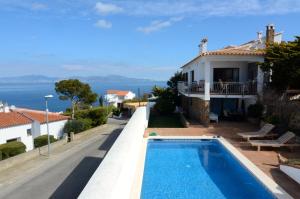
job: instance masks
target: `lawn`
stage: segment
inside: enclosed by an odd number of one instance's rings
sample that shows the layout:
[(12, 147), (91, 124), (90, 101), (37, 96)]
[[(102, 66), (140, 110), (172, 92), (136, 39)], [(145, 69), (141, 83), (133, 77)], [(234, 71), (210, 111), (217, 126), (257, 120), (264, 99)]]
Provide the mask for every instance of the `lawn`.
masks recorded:
[(156, 115), (150, 114), (149, 124), (148, 127), (151, 128), (184, 128), (184, 127), (180, 120), (180, 116), (179, 114), (161, 115)]

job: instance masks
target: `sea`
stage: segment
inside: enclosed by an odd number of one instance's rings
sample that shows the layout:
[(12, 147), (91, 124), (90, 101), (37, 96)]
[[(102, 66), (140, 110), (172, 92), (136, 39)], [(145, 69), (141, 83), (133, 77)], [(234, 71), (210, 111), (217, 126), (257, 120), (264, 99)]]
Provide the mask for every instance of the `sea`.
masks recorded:
[[(0, 101), (9, 105), (13, 105), (17, 107), (23, 108), (27, 108), (39, 110), (45, 110), (45, 103), (44, 96), (47, 95), (52, 94), (54, 97), (49, 100), (48, 103), (49, 111), (56, 112), (65, 111), (70, 105), (70, 101), (64, 101), (60, 100), (54, 89), (55, 87), (54, 83), (0, 83)], [(91, 82), (90, 85), (93, 91), (99, 95), (104, 95), (108, 89), (123, 90), (130, 90), (138, 95), (138, 89), (140, 92), (141, 97), (145, 93), (150, 93), (154, 85), (161, 86), (165, 86), (165, 84), (161, 82), (159, 84), (155, 83), (143, 83), (139, 84), (135, 83), (129, 84), (123, 84), (111, 82), (105, 83), (105, 84), (97, 82)], [(99, 104), (96, 101), (94, 105)]]

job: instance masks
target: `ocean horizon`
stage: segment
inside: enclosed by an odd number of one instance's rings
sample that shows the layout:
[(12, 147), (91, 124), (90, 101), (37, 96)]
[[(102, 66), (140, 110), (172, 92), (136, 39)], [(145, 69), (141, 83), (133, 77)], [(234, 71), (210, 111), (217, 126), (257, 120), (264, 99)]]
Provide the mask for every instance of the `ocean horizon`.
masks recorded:
[[(0, 83), (0, 101), (9, 105), (13, 105), (17, 107), (23, 108), (27, 108), (39, 110), (45, 110), (45, 103), (44, 96), (51, 93), (54, 97), (48, 101), (49, 111), (56, 112), (65, 111), (70, 105), (70, 101), (64, 101), (60, 100), (54, 89), (55, 87), (54, 83)], [(137, 94), (138, 94), (138, 89), (140, 89), (140, 94), (150, 93), (154, 85), (161, 86), (165, 86), (165, 84), (159, 83), (145, 83), (137, 84), (135, 83), (123, 84), (111, 82), (105, 83), (105, 84), (97, 82), (91, 82), (89, 84), (94, 92), (98, 94), (103, 95), (107, 92), (105, 91), (110, 89), (123, 90), (129, 90)], [(99, 105), (96, 101), (94, 105)]]

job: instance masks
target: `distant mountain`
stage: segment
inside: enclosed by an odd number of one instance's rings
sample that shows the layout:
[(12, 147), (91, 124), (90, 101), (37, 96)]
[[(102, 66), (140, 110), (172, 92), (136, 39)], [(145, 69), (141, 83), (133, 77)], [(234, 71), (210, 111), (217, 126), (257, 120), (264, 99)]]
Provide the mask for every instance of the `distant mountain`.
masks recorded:
[(121, 76), (116, 75), (100, 76), (90, 76), (86, 77), (80, 76), (76, 76), (65, 78), (51, 77), (40, 75), (27, 75), (25, 76), (4, 77), (0, 77), (0, 84), (9, 83), (53, 83), (63, 79), (70, 79), (70, 78), (74, 79), (78, 79), (84, 82), (110, 83), (123, 84), (131, 85), (140, 84), (140, 85), (155, 84), (161, 85), (167, 83), (164, 81), (159, 81), (147, 79), (137, 78), (132, 78)]
[(58, 78), (50, 77), (39, 75), (25, 75), (27, 76), (22, 76), (4, 77), (0, 77), (0, 83), (47, 83), (54, 82), (58, 80)]

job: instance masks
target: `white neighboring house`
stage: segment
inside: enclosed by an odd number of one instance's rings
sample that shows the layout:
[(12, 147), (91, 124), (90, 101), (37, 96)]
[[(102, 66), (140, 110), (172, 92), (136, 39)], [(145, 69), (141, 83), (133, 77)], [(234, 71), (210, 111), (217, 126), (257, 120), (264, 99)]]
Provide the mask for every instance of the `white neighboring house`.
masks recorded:
[[(6, 105), (2, 105), (2, 107), (0, 103), (0, 145), (12, 141), (18, 141), (23, 142), (26, 146), (26, 151), (32, 150), (34, 147), (33, 143), (33, 139), (38, 136), (47, 134), (46, 123), (46, 114), (44, 111), (40, 111), (28, 109), (23, 109), (15, 108), (11, 109)], [(63, 133), (63, 128), (66, 122), (68, 121), (69, 117), (61, 115), (61, 114), (49, 112), (49, 129), (50, 135), (52, 135), (56, 138), (62, 137)]]
[(235, 46), (231, 45), (224, 48), (212, 51), (207, 51), (207, 38), (203, 39), (199, 47), (199, 54), (193, 59), (181, 67), (184, 78), (184, 81), (178, 83), (178, 90), (182, 97), (182, 106), (185, 112), (191, 117), (205, 124), (209, 123), (209, 117), (210, 113), (219, 116), (223, 116), (229, 112), (239, 113), (245, 113), (249, 105), (257, 102), (257, 96), (262, 95), (264, 83), (264, 74), (261, 69), (256, 63), (260, 62), (264, 62), (264, 50), (267, 43), (280, 43), (282, 39), (282, 33), (275, 33), (274, 25), (271, 24), (266, 27), (266, 36), (263, 36), (261, 31), (257, 33), (257, 38), (241, 45)]
[(107, 104), (108, 105), (112, 105), (116, 107), (121, 107), (122, 104), (124, 100), (130, 100), (135, 98), (136, 94), (130, 91), (116, 90), (107, 90), (107, 94), (105, 96), (105, 101)]

